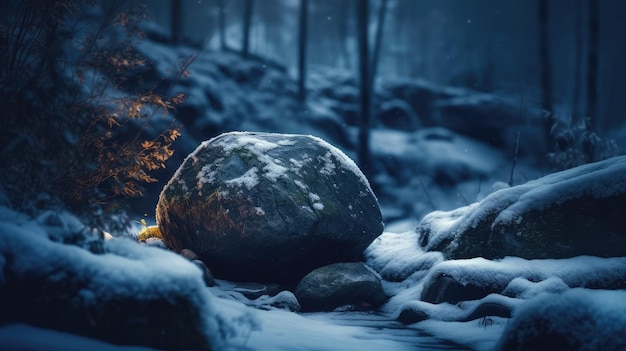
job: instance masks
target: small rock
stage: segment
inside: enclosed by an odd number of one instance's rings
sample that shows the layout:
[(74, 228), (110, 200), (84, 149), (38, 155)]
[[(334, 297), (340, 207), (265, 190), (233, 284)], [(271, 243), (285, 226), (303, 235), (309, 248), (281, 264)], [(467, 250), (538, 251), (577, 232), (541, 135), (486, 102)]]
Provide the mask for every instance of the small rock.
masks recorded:
[(196, 253), (188, 249), (183, 249), (180, 251), (180, 255), (191, 261), (195, 260), (199, 260), (199, 258)]
[(265, 295), (270, 296), (275, 296), (283, 290), (280, 285), (276, 284), (266, 284), (246, 282), (244, 283), (238, 283), (233, 289), (233, 291), (239, 292), (247, 298), (253, 300)]
[(459, 282), (451, 276), (444, 274), (442, 274), (426, 282), (422, 294), (421, 300), (427, 302), (435, 304), (445, 302), (455, 304), (461, 301), (478, 300), (494, 292), (487, 289), (470, 284), (464, 285)]
[(423, 321), (428, 319), (429, 317), (424, 311), (416, 309), (412, 307), (404, 308), (400, 313), (397, 318), (398, 321), (404, 324), (411, 324)]
[(205, 283), (206, 286), (211, 287), (216, 285), (214, 277), (212, 273), (209, 269), (202, 261), (198, 260), (193, 260), (190, 262), (194, 263), (202, 272), (203, 274), (203, 279)]
[(341, 306), (348, 305), (369, 308), (379, 305), (387, 299), (379, 277), (362, 263), (353, 262), (351, 263), (336, 263), (319, 268), (306, 275), (296, 287), (295, 294), (304, 311), (329, 311)]

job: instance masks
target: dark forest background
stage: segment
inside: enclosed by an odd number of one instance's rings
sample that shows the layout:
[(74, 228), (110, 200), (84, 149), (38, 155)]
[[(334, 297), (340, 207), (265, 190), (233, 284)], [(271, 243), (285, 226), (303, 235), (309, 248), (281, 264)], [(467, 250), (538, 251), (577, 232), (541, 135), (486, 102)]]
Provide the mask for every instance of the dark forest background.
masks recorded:
[[(135, 216), (151, 216), (158, 194), (180, 163), (201, 142), (226, 131), (239, 130), (313, 134), (329, 140), (354, 158), (372, 183), (389, 218), (422, 215), (433, 209), (449, 209), (478, 199), (489, 181), (507, 181), (512, 186), (544, 174), (621, 154), (626, 143), (624, 85), (626, 70), (621, 33), (626, 33), (626, 2), (603, 0), (165, 0), (148, 1), (12, 0), (0, 4), (0, 109), (5, 113), (0, 138), (7, 141), (0, 154), (0, 190), (14, 207), (30, 212), (58, 205), (95, 220), (94, 227), (128, 226), (130, 219), (110, 215), (128, 209)], [(427, 128), (440, 127), (494, 147), (507, 163), (484, 171), (476, 160), (495, 157), (481, 154), (457, 164), (457, 156), (467, 152), (449, 132)], [(455, 150), (448, 153), (424, 153), (426, 141), (438, 140)], [(519, 180), (514, 179), (518, 153), (528, 160)], [(143, 202), (125, 202), (125, 198), (143, 196)], [(427, 206), (415, 200), (427, 194)], [(424, 165), (437, 163), (436, 172)]]
[[(368, 27), (372, 50), (376, 40), (381, 8), (385, 11), (376, 71), (378, 77), (422, 78), (440, 84), (468, 87), (484, 91), (524, 95), (529, 102), (541, 103), (545, 109), (574, 120), (592, 116), (594, 127), (600, 132), (612, 133), (623, 124), (626, 102), (620, 82), (626, 75), (626, 68), (622, 63), (626, 48), (621, 42), (620, 33), (626, 32), (626, 4), (619, 1), (585, 0), (512, 0), (508, 1), (488, 0), (461, 1), (457, 0), (370, 0)], [(300, 4), (308, 2), (307, 67), (310, 72), (332, 68), (358, 71), (357, 5), (354, 0), (222, 0), (180, 1), (158, 0), (149, 3), (157, 22), (167, 28), (173, 28), (177, 40), (217, 48), (225, 46), (232, 50), (244, 50), (246, 8), (251, 6), (247, 49), (250, 53), (271, 59), (288, 67), (293, 75), (297, 77), (300, 15)], [(171, 9), (178, 2), (180, 7), (176, 20), (177, 12)]]

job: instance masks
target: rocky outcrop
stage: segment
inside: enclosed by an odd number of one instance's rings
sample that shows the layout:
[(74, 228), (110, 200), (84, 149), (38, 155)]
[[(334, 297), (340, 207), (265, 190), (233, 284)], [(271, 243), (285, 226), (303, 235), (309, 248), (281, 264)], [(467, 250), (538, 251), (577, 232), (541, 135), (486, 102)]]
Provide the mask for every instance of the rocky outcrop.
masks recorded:
[(626, 223), (623, 219), (623, 210), (626, 206), (626, 157), (622, 156), (560, 172), (517, 186), (496, 191), (478, 203), (449, 212), (433, 212), (425, 217), (418, 228), (420, 246), (429, 251), (440, 251), (449, 259), (477, 257), (496, 258), (515, 256), (526, 258), (563, 258), (585, 255), (608, 257), (626, 256)]
[(338, 149), (318, 138), (301, 135), (235, 132), (223, 134), (201, 144), (184, 162), (162, 191), (157, 207), (157, 222), (166, 243), (177, 251), (183, 248), (192, 249), (217, 277), (239, 281), (288, 282), (294, 283), (311, 270), (335, 262), (360, 260), (364, 249), (382, 232), (383, 226), (379, 206), (368, 182), (355, 164)]
[(304, 277), (296, 287), (295, 294), (304, 311), (329, 311), (341, 306), (350, 305), (368, 308), (382, 304), (387, 298), (380, 280), (377, 275), (362, 263), (355, 262), (351, 263), (336, 263), (316, 269)]

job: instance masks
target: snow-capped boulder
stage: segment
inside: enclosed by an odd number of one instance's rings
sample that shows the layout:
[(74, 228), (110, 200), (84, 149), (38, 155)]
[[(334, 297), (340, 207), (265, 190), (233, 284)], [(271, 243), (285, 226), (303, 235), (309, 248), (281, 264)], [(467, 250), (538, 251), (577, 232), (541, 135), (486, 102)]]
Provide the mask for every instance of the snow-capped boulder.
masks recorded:
[(363, 264), (358, 262), (351, 262), (347, 263), (336, 263), (319, 268), (306, 275), (295, 288), (295, 295), (305, 311), (328, 311), (344, 305), (352, 305), (360, 307), (377, 306), (384, 302), (387, 298), (379, 278), (374, 272)]
[(442, 251), (447, 258), (468, 258), (473, 257), (500, 258), (506, 256), (516, 256), (526, 258), (561, 258), (588, 255), (607, 257), (626, 256), (626, 223), (623, 217), (623, 210), (626, 206), (626, 157), (622, 156), (560, 172), (517, 186), (496, 191), (479, 202), (450, 212), (433, 212), (425, 217), (418, 228), (420, 246), (429, 251)]
[(367, 180), (352, 160), (335, 147), (316, 137), (284, 134), (233, 132), (224, 134), (202, 143), (183, 163), (161, 193), (157, 207), (157, 222), (166, 243), (177, 251), (186, 248), (193, 250), (217, 277), (243, 281), (295, 282), (313, 269), (335, 262), (360, 260), (364, 250), (383, 230), (380, 208)]

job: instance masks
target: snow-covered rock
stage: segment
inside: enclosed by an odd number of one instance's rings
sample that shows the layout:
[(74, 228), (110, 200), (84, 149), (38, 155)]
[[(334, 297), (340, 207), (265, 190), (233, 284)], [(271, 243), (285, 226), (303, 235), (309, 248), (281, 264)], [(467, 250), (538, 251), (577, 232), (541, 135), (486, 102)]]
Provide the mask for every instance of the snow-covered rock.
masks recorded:
[(626, 293), (622, 291), (598, 291), (578, 289), (574, 289), (561, 294), (545, 294), (528, 302), (515, 311), (496, 347), (495, 350), (576, 350), (598, 350), (617, 351), (626, 349), (626, 337), (624, 333), (626, 326)]
[(497, 258), (507, 256), (516, 256), (526, 258), (561, 258), (588, 255), (607, 257), (626, 255), (626, 225), (623, 219), (623, 210), (626, 206), (626, 157), (622, 156), (560, 172), (517, 186), (496, 191), (479, 202), (450, 212), (437, 211), (426, 216), (419, 225), (419, 245), (426, 250), (441, 251), (448, 258), (465, 258), (476, 257)]
[(482, 287), (471, 282), (464, 284), (462, 284), (452, 277), (444, 273), (427, 280), (421, 298), (424, 301), (435, 304), (445, 302), (455, 304), (461, 301), (472, 300), (478, 300), (496, 291), (490, 291), (488, 287)]
[(127, 239), (100, 240), (102, 250), (95, 253), (73, 243), (66, 243), (57, 239), (76, 237), (74, 230), (82, 227), (76, 218), (66, 213), (59, 216), (42, 215), (33, 221), (7, 209), (0, 207), (0, 312), (0, 324), (23, 323), (39, 327), (57, 330), (102, 340), (111, 343), (129, 345), (141, 345), (164, 349), (210, 349), (211, 339), (217, 336), (215, 320), (211, 320), (213, 311), (212, 297), (207, 293), (199, 270), (180, 256), (165, 250), (147, 247)]
[(335, 147), (316, 137), (300, 135), (234, 132), (224, 134), (202, 143), (183, 163), (161, 193), (157, 208), (157, 221), (166, 243), (176, 250), (191, 249), (206, 263), (216, 276), (233, 280), (275, 282), (294, 282), (315, 268), (335, 262), (360, 260), (364, 250), (382, 231), (382, 218), (378, 204), (367, 180), (352, 160)]
[(325, 311), (332, 310), (340, 306), (351, 305), (359, 307), (368, 307), (380, 305), (387, 299), (379, 277), (371, 270), (363, 264), (358, 262), (336, 263), (319, 268), (306, 275), (296, 287), (295, 294), (303, 309), (307, 311)]
[(481, 258), (445, 261), (435, 265), (424, 279), (424, 288), (422, 292), (422, 300), (434, 303), (446, 302), (453, 303), (463, 301), (479, 299), (492, 293), (503, 294), (512, 297), (530, 298), (541, 292), (560, 292), (570, 288), (581, 287), (596, 289), (626, 289), (626, 282), (623, 278), (626, 274), (626, 258), (622, 257), (603, 258), (588, 256), (579, 256), (574, 258), (554, 260), (550, 259), (527, 260), (516, 257), (507, 257), (501, 260), (492, 261)]

